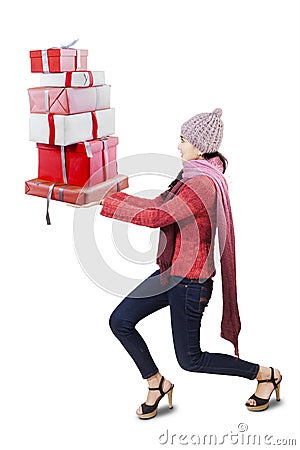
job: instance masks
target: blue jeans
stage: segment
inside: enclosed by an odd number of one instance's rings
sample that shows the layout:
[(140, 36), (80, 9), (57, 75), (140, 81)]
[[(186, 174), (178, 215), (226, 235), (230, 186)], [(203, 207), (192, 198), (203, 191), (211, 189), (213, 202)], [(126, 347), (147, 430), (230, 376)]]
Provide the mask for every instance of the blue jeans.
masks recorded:
[(167, 287), (161, 288), (159, 277), (159, 270), (157, 270), (132, 291), (117, 307), (113, 312), (110, 318), (110, 327), (114, 334), (119, 340), (132, 358), (144, 379), (151, 377), (157, 373), (158, 369), (145, 342), (134, 326), (141, 320), (152, 313), (170, 305), (172, 333), (176, 357), (181, 368), (188, 371), (206, 373), (240, 376), (251, 380), (255, 378), (259, 369), (259, 365), (225, 354), (202, 351), (200, 347), (200, 329), (202, 316), (210, 300), (213, 288), (213, 279), (195, 281), (190, 279), (172, 276)]

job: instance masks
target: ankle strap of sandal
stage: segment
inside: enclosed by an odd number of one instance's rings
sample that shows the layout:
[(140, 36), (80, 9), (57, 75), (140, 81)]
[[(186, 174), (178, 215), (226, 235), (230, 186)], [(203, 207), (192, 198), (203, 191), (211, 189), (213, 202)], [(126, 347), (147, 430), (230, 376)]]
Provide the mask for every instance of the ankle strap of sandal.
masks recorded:
[(154, 388), (148, 387), (149, 390), (159, 390), (161, 395), (165, 395), (164, 394), (162, 387), (164, 379), (164, 377), (162, 376), (158, 387), (156, 388)]
[(271, 371), (271, 375), (270, 379), (261, 380), (257, 380), (259, 384), (260, 383), (267, 382), (272, 382), (275, 388), (277, 387), (277, 385), (276, 380), (279, 378), (274, 378), (274, 371), (273, 367), (270, 367)]

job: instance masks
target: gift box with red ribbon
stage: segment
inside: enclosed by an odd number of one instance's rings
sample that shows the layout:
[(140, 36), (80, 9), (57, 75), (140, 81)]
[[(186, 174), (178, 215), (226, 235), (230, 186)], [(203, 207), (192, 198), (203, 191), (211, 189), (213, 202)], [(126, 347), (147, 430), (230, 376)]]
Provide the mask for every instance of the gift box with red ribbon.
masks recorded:
[(53, 145), (68, 145), (79, 142), (105, 137), (115, 133), (115, 121), (114, 108), (101, 110), (93, 111), (83, 113), (66, 115), (52, 114), (53, 113), (45, 114), (30, 114), (29, 125), (29, 139), (35, 142), (46, 143)]
[(106, 139), (100, 139), (77, 143), (69, 146), (55, 146), (39, 143), (37, 144), (38, 152), (38, 178), (51, 181), (80, 186), (93, 186), (116, 176), (117, 174), (117, 164), (116, 160), (117, 152), (118, 137), (111, 136)]
[(40, 76), (40, 86), (63, 87), (86, 87), (104, 85), (105, 83), (105, 75), (104, 71), (68, 71), (70, 72), (58, 73), (42, 73)]
[(106, 181), (90, 187), (83, 187), (61, 183), (55, 183), (37, 178), (25, 182), (25, 194), (47, 198), (46, 213), (46, 220), (48, 225), (50, 225), (49, 205), (51, 199), (72, 204), (81, 205), (86, 205), (94, 202), (98, 202), (105, 197), (128, 187), (128, 176), (118, 174), (114, 177)]
[(39, 87), (29, 88), (28, 90), (30, 105), (30, 113), (49, 113), (66, 115), (104, 109), (110, 108), (110, 85), (102, 85), (102, 86), (82, 88), (64, 87)]
[(82, 205), (94, 202), (99, 201), (105, 197), (128, 187), (128, 176), (119, 174), (114, 177), (106, 181), (93, 186), (87, 187), (78, 186), (61, 183), (55, 183), (37, 178), (25, 181), (25, 194), (37, 196), (51, 199), (73, 204)]
[(82, 70), (87, 70), (87, 62), (88, 50), (84, 49), (81, 50), (72, 48), (50, 48), (43, 50), (34, 50), (30, 51), (31, 72), (47, 73), (52, 72), (62, 72)]
[(127, 188), (128, 186), (128, 176), (118, 174), (116, 176), (94, 186), (76, 186), (69, 184), (59, 183), (55, 183), (37, 178), (31, 180), (25, 181), (25, 194), (39, 197), (43, 197), (47, 199), (47, 205), (46, 216), (47, 224), (50, 225), (49, 207), (50, 199), (82, 206), (83, 205), (93, 204), (108, 196)]

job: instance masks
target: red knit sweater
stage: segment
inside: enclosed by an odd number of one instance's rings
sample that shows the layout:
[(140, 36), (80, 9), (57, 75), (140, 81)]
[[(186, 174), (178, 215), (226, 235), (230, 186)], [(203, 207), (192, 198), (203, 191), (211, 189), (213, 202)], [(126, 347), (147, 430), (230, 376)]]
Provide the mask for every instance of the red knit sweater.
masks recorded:
[(214, 243), (216, 218), (216, 190), (213, 181), (208, 177), (201, 175), (188, 180), (185, 185), (174, 198), (164, 203), (161, 194), (153, 199), (149, 199), (131, 195), (121, 192), (116, 193), (104, 199), (101, 215), (130, 223), (153, 228), (159, 228), (175, 222), (175, 243), (170, 274), (190, 278), (207, 278), (215, 275), (215, 269), (213, 257), (214, 252), (210, 250)]

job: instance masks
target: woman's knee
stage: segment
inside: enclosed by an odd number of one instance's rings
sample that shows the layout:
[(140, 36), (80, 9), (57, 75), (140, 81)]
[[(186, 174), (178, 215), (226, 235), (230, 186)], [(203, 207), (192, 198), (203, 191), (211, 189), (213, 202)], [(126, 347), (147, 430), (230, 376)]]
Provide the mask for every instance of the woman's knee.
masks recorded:
[(115, 310), (111, 315), (109, 321), (109, 325), (114, 335), (119, 336), (121, 336), (128, 335), (134, 327), (133, 325), (120, 314), (119, 314), (117, 310)]
[(121, 328), (121, 320), (116, 311), (115, 312), (114, 310), (109, 319), (109, 325), (111, 329), (111, 330), (114, 334), (118, 334)]
[(181, 356), (177, 355), (177, 360), (180, 367), (184, 370), (190, 372), (197, 372), (199, 371), (200, 361), (201, 358), (194, 359), (190, 357), (187, 355)]
[(179, 365), (183, 370), (191, 372), (194, 371), (194, 367), (192, 363), (191, 365), (191, 362), (187, 360), (178, 360), (178, 363)]

